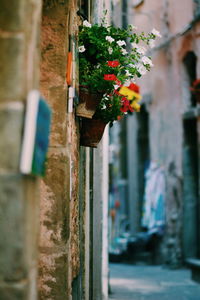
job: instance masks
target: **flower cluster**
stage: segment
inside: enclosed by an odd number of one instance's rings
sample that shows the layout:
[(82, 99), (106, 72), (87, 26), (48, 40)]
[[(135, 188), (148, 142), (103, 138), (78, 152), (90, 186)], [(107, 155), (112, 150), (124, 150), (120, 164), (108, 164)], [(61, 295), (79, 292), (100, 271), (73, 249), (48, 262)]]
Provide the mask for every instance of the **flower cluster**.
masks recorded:
[(147, 56), (148, 48), (154, 47), (156, 37), (161, 37), (160, 33), (154, 29), (150, 33), (146, 35), (142, 32), (141, 34), (136, 33), (136, 27), (129, 25), (127, 29), (123, 29), (112, 26), (107, 26), (103, 23), (99, 25), (97, 24), (91, 25), (88, 21), (84, 21), (80, 28), (79, 39), (79, 59), (80, 85), (86, 86), (93, 92), (100, 92), (104, 95), (96, 112), (96, 117), (103, 119), (106, 122), (112, 122), (121, 118), (124, 113), (136, 111), (140, 111), (140, 106), (138, 102), (141, 98), (139, 92), (139, 88), (136, 84), (136, 79), (146, 74), (153, 65), (151, 58)]

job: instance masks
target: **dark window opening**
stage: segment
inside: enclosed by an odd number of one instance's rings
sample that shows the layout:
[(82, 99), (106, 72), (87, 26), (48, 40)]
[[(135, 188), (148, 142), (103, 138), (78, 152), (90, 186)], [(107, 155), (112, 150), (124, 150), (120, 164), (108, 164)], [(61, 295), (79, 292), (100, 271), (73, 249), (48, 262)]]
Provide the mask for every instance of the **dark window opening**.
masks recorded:
[(138, 121), (138, 139), (137, 137), (138, 145), (138, 179), (139, 197), (140, 201), (139, 205), (140, 215), (140, 220), (142, 216), (143, 201), (144, 197), (145, 183), (145, 178), (144, 176), (147, 169), (149, 165), (150, 157), (149, 136), (149, 116), (147, 111), (146, 110), (144, 105), (142, 105), (140, 113), (137, 115)]
[(184, 137), (183, 160), (183, 175), (184, 180), (183, 185), (184, 209), (184, 254), (185, 258), (190, 257), (200, 257), (199, 226), (199, 211), (198, 184), (199, 180), (198, 171), (198, 144), (197, 127), (197, 123), (196, 119), (189, 119), (184, 121)]
[(80, 7), (79, 11), (81, 14), (83, 18), (88, 20), (89, 18), (89, 1), (87, 0), (80, 0)]
[[(193, 51), (189, 51), (185, 56), (183, 60), (184, 65), (187, 73), (190, 86), (192, 86), (192, 83), (196, 80), (197, 76), (196, 68), (197, 64), (197, 58)], [(190, 100), (191, 106), (195, 107), (197, 103), (195, 95), (191, 92), (191, 96)]]

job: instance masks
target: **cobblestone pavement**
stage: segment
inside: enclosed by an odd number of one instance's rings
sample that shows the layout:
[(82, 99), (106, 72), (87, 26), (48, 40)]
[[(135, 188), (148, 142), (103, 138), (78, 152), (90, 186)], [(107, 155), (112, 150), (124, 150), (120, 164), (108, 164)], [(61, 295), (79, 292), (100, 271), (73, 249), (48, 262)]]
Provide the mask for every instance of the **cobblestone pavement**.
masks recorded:
[(118, 264), (110, 264), (110, 278), (111, 294), (109, 299), (116, 300), (185, 300), (200, 300), (200, 284), (195, 282), (190, 279), (190, 271), (186, 269), (173, 270), (169, 270), (160, 266), (149, 266)]

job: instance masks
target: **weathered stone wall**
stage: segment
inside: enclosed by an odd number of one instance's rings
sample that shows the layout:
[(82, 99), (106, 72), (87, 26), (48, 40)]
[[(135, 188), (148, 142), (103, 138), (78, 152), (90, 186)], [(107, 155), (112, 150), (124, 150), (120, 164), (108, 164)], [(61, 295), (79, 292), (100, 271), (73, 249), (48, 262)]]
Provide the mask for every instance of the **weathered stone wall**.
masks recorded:
[(24, 105), (28, 90), (34, 88), (38, 88), (38, 75), (39, 67), (38, 63), (39, 51), (38, 43), (40, 19), (41, 3), (39, 0), (17, 1), (9, 1), (0, 0), (0, 53), (1, 57), (0, 64), (0, 160), (0, 226), (1, 230), (0, 239), (0, 299), (5, 300), (29, 299), (32, 300), (37, 298), (37, 290), (36, 286), (37, 274), (37, 261), (38, 227), (39, 222), (38, 213), (39, 203), (38, 184), (37, 179), (30, 176), (22, 176), (19, 171), (19, 164), (22, 136), (24, 116)]
[[(74, 113), (68, 113), (68, 88), (66, 82), (66, 70), (70, 36), (77, 40), (78, 25), (80, 21), (77, 15), (78, 1), (74, 0), (51, 0), (45, 1), (34, 0), (8, 1), (0, 0), (0, 52), (1, 56), (0, 67), (0, 171), (0, 224), (1, 228), (0, 245), (0, 300), (29, 299), (61, 300), (68, 299), (81, 299), (89, 299), (90, 290), (100, 283), (91, 281), (90, 268), (90, 247), (92, 242), (90, 234), (91, 227), (90, 220), (90, 174), (92, 177), (92, 167), (89, 163), (89, 150), (79, 149), (79, 124)], [(39, 70), (40, 74), (40, 90), (50, 105), (53, 113), (46, 175), (42, 181), (30, 176), (24, 177), (18, 172), (24, 116), (24, 103), (28, 91), (33, 88), (39, 89)], [(99, 192), (106, 199), (107, 184), (105, 177), (103, 186), (96, 183)], [(40, 219), (39, 254), (39, 277), (38, 274), (38, 229)], [(98, 268), (100, 281), (102, 273), (102, 260), (100, 259)], [(96, 247), (101, 249), (102, 234), (99, 230), (99, 246), (96, 242)], [(100, 228), (102, 219), (98, 221)], [(79, 178), (83, 180), (80, 184)]]
[(73, 113), (67, 113), (68, 109), (66, 75), (67, 54), (69, 50), (69, 34), (76, 36), (78, 23), (76, 1), (44, 1), (42, 20), (41, 69), (41, 89), (53, 110), (53, 118), (50, 143), (49, 157), (47, 167), (47, 174), (43, 182), (41, 182), (41, 212), (40, 217), (41, 221), (40, 244), (40, 259), (39, 263), (40, 269), (39, 286), (41, 299), (70, 299), (72, 281), (77, 275), (79, 271), (79, 219), (78, 184), (78, 169), (79, 155), (78, 132), (76, 121)]
[[(182, 257), (183, 229), (184, 225), (183, 208), (183, 192), (182, 194), (184, 176), (183, 165), (183, 155), (184, 133), (183, 123), (184, 121), (183, 113), (190, 108), (190, 94), (189, 87), (191, 83), (186, 72), (183, 61), (186, 54), (190, 51), (194, 52), (197, 57), (199, 56), (199, 24), (189, 27), (195, 15), (195, 1), (181, 1), (181, 6), (178, 1), (169, 0), (161, 1), (155, 1), (151, 0), (145, 2), (133, 11), (133, 15), (130, 19), (134, 25), (138, 26), (138, 30), (150, 31), (154, 28), (160, 31), (163, 37), (157, 41), (157, 48), (152, 51), (154, 66), (150, 73), (137, 82), (141, 85), (142, 92), (151, 102), (146, 105), (150, 116), (149, 121), (150, 154), (151, 160), (155, 161), (164, 167), (166, 171), (167, 181), (166, 210), (166, 221), (167, 219), (166, 232), (167, 236), (165, 252), (169, 259), (170, 253), (174, 253), (177, 258), (171, 257), (172, 264), (180, 263)], [(191, 232), (187, 231), (187, 237), (195, 230), (194, 225), (190, 226)], [(199, 73), (199, 60), (198, 58), (196, 68), (198, 79)], [(171, 164), (174, 164), (174, 175), (169, 171)], [(186, 212), (188, 206), (185, 209)]]
[(118, 0), (114, 1), (113, 0), (112, 7), (112, 21), (114, 25), (115, 23), (115, 26), (121, 27), (122, 25), (122, 20), (121, 16), (122, 10), (122, 1)]
[[(181, 37), (173, 40), (164, 47), (152, 53), (154, 66), (149, 74), (145, 75), (138, 83), (141, 85), (143, 94), (151, 94), (153, 100), (150, 109), (150, 124), (151, 158), (158, 161), (162, 164), (168, 163), (172, 160), (176, 161), (179, 174), (181, 171), (182, 119), (182, 103), (181, 82), (182, 60), (185, 54), (192, 46), (195, 42), (190, 42), (192, 33), (191, 31)], [(183, 1), (181, 5), (181, 11), (183, 14), (177, 14), (177, 10), (180, 6), (176, 7), (175, 1), (160, 1), (156, 3), (153, 1), (144, 1), (144, 4), (134, 11), (133, 23), (138, 26), (138, 31), (143, 30), (147, 32), (156, 27), (163, 35), (163, 39), (157, 39), (157, 45), (166, 41), (172, 34), (176, 34), (183, 30), (193, 18), (193, 1)], [(145, 21), (140, 15), (144, 15)], [(169, 123), (169, 114), (171, 121)], [(176, 18), (176, 24), (174, 21)], [(174, 146), (176, 142), (176, 148)]]

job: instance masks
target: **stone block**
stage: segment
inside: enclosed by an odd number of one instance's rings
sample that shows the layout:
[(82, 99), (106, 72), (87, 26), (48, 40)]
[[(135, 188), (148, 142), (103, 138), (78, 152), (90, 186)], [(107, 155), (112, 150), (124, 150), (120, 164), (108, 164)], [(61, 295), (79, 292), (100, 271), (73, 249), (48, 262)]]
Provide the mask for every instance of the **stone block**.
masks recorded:
[(68, 280), (68, 258), (66, 252), (60, 248), (56, 248), (54, 253), (52, 250), (51, 253), (45, 253), (40, 256), (39, 269), (39, 300), (55, 300), (68, 299), (68, 288), (67, 284)]
[(50, 141), (50, 145), (53, 146), (65, 146), (66, 144), (67, 130), (66, 118), (67, 108), (67, 98), (66, 91), (63, 87), (59, 86), (60, 87), (56, 87), (50, 88), (49, 93), (49, 101), (52, 107), (53, 114), (52, 119), (51, 136)]
[(25, 284), (9, 284), (11, 285), (0, 284), (0, 300), (26, 300), (27, 298), (27, 288)]
[(63, 5), (65, 4), (65, 0), (43, 0), (43, 5), (44, 9), (49, 9), (54, 8), (59, 5)]
[(67, 242), (69, 238), (69, 160), (66, 152), (55, 148), (50, 149), (47, 164), (46, 176), (41, 184), (40, 225), (40, 244), (39, 267), (39, 297), (41, 300), (46, 299), (53, 300), (68, 299), (67, 293), (68, 271)]
[(41, 58), (42, 56), (41, 65), (41, 82), (42, 88), (47, 85), (48, 89), (52, 87), (59, 86), (63, 86), (65, 83), (66, 74), (67, 54), (67, 45), (68, 41), (66, 38), (66, 23), (67, 19), (66, 16), (64, 18), (57, 15), (58, 12), (54, 11), (53, 16), (57, 16), (56, 20), (51, 17), (44, 17), (42, 22), (41, 43)]
[[(8, 282), (17, 280), (24, 279), (26, 275), (25, 252), (25, 203), (23, 187), (23, 177), (15, 175), (17, 176), (0, 175), (0, 226), (1, 230), (0, 239), (0, 279)], [(10, 299), (5, 297), (4, 299)], [(15, 299), (14, 297), (11, 299)]]
[(25, 13), (25, 0), (15, 1), (17, 0), (11, 0), (9, 1), (5, 0), (1, 0), (0, 19), (0, 28), (1, 30), (10, 31), (19, 31), (23, 29), (24, 29)]
[(66, 170), (69, 170), (69, 162), (68, 158), (66, 154), (59, 151), (54, 152), (49, 154), (46, 175), (44, 181), (41, 185), (41, 200), (40, 211), (41, 218), (40, 220), (41, 224), (40, 231), (40, 244), (41, 248), (51, 247), (50, 248), (56, 247), (62, 245), (68, 240), (69, 234), (69, 172)]
[(1, 69), (0, 76), (0, 103), (7, 100), (11, 101), (16, 99), (19, 100), (22, 96), (23, 89), (25, 82), (25, 66), (24, 62), (25, 54), (25, 45), (23, 37), (12, 37), (8, 38), (0, 38), (0, 71)]
[(19, 163), (21, 144), (22, 135), (23, 115), (23, 107), (22, 103), (16, 103), (10, 103), (9, 105), (1, 106), (0, 104), (0, 137), (1, 135), (0, 144), (0, 173), (5, 170), (8, 171), (15, 171), (19, 168)]

